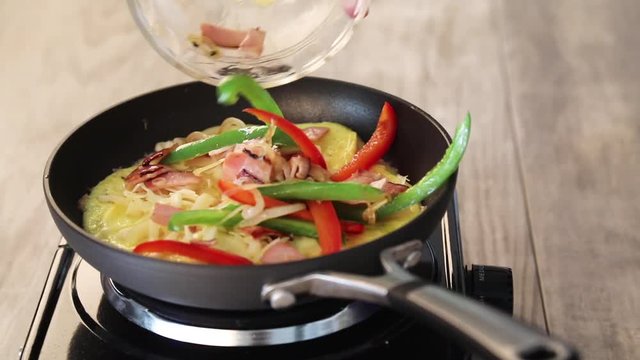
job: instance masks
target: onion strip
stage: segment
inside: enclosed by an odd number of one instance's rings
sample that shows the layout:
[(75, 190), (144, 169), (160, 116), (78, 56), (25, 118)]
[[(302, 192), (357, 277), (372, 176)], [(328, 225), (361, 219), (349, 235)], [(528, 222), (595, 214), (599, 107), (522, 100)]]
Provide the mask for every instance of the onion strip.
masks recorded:
[(252, 194), (256, 205), (245, 208), (242, 212), (243, 219), (250, 219), (262, 213), (265, 209), (265, 203), (264, 198), (260, 192), (256, 189), (247, 190)]
[(219, 160), (214, 162), (208, 165), (193, 170), (193, 174), (197, 176), (199, 176), (203, 173), (213, 169), (220, 165), (224, 162), (225, 159), (221, 159)]
[(299, 203), (270, 208), (263, 211), (259, 214), (255, 216), (250, 219), (246, 219), (241, 222), (238, 226), (243, 227), (253, 226), (257, 225), (262, 222), (270, 219), (277, 218), (305, 209), (305, 204)]

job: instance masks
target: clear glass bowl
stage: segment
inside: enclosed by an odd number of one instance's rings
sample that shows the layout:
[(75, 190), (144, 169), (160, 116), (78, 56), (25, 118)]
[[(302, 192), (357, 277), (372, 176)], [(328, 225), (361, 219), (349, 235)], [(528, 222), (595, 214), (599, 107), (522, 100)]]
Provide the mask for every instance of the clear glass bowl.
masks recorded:
[[(239, 73), (249, 74), (266, 87), (276, 86), (293, 81), (315, 70), (346, 45), (351, 37), (355, 27), (366, 15), (370, 1), (366, 0), (128, 0), (129, 7), (136, 22), (146, 38), (160, 55), (173, 65), (195, 79), (215, 85), (227, 75)], [(209, 24), (236, 32), (257, 29), (264, 35), (264, 45), (260, 54), (233, 45), (221, 46), (202, 36), (201, 24)], [(227, 34), (219, 28), (218, 34)]]

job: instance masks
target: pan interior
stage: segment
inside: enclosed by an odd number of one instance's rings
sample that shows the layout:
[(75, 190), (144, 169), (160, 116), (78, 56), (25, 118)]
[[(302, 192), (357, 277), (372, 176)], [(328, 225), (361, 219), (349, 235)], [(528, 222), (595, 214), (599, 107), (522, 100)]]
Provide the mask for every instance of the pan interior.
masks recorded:
[[(200, 83), (192, 83), (158, 91), (118, 105), (96, 116), (81, 126), (65, 139), (51, 159), (48, 177), (52, 200), (67, 218), (77, 225), (82, 227), (82, 214), (77, 201), (100, 181), (117, 168), (128, 166), (152, 151), (157, 142), (164, 141), (215, 125), (230, 116), (235, 116), (248, 123), (258, 123), (255, 119), (240, 110), (250, 106), (242, 100), (233, 107), (217, 105), (214, 87)], [(389, 101), (395, 108), (399, 121), (398, 135), (392, 148), (385, 159), (414, 182), (424, 175), (443, 155), (447, 145), (446, 134), (425, 114), (417, 110), (413, 106), (382, 92), (347, 83), (314, 78), (306, 78), (270, 91), (283, 110), (285, 117), (295, 122), (333, 121), (341, 123), (353, 129), (366, 141), (374, 130), (384, 101)]]

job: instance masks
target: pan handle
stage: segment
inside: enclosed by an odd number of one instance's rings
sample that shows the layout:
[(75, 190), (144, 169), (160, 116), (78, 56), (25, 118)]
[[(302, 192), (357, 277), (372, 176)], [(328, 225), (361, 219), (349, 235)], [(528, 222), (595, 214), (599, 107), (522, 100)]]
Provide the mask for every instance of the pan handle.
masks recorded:
[(447, 332), (453, 339), (458, 339), (471, 350), (490, 359), (511, 360), (558, 360), (579, 359), (577, 352), (568, 345), (550, 337), (538, 330), (521, 323), (499, 311), (436, 285), (432, 285), (422, 281), (403, 269), (411, 266), (419, 261), (422, 245), (421, 241), (411, 241), (381, 252), (381, 260), (387, 274), (377, 277), (371, 277), (333, 272), (322, 272), (263, 286), (262, 297), (275, 308), (283, 308), (295, 304), (297, 295), (307, 295), (358, 300), (384, 305), (418, 318), (436, 329)]

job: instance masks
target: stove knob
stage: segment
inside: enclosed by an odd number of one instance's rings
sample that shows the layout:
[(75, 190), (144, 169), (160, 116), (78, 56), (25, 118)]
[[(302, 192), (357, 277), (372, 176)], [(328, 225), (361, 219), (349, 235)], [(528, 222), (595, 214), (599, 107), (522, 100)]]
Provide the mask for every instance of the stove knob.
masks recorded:
[(466, 267), (466, 284), (467, 296), (512, 315), (513, 313), (513, 286), (512, 271), (510, 268), (484, 265), (477, 265), (473, 264), (470, 269)]

